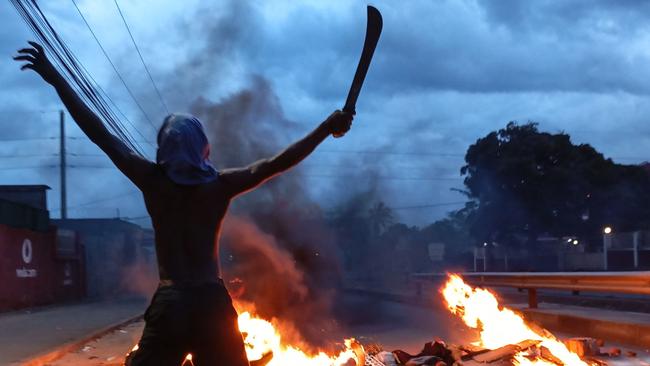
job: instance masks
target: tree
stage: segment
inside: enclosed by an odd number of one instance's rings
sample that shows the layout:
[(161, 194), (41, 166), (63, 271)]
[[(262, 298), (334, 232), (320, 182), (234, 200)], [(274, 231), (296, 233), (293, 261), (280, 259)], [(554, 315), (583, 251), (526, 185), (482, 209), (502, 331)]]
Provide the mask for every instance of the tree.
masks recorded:
[(507, 246), (515, 246), (525, 242), (534, 242), (541, 232), (557, 236), (572, 235), (593, 235), (600, 232), (605, 225), (615, 225), (621, 228), (647, 228), (650, 215), (650, 178), (642, 167), (616, 164), (587, 144), (574, 145), (566, 133), (552, 134), (538, 131), (536, 123), (520, 125), (510, 121), (505, 128), (488, 134), (469, 147), (465, 157), (466, 165), (461, 168), (468, 197), (477, 203), (477, 208), (468, 217), (471, 235), (478, 241), (496, 241)]
[(427, 244), (432, 243), (441, 243), (445, 245), (445, 264), (447, 268), (452, 268), (466, 264), (467, 253), (473, 249), (475, 241), (469, 234), (469, 216), (475, 211), (474, 202), (468, 202), (465, 208), (448, 213), (446, 217), (435, 222), (423, 228), (420, 233), (421, 241)]

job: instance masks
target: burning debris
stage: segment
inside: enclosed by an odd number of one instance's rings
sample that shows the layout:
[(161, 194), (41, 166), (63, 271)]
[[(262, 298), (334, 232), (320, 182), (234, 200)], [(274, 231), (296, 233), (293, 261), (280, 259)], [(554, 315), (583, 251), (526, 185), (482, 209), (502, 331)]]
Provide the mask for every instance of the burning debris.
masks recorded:
[[(490, 291), (483, 289), (475, 289), (465, 283), (459, 275), (451, 275), (445, 287), (441, 290), (449, 310), (460, 317), (466, 325), (479, 331), (479, 338), (478, 345), (487, 348), (494, 350), (528, 341), (537, 341), (536, 348), (546, 349), (553, 358), (568, 366), (587, 366), (588, 362), (582, 361), (577, 354), (570, 351), (565, 344), (547, 331), (540, 329), (536, 329), (525, 322), (522, 316), (507, 308), (500, 306), (495, 296)], [(528, 351), (532, 346), (514, 353), (515, 364), (528, 365), (546, 365), (546, 360), (541, 357), (535, 356), (531, 359), (531, 355)]]
[(427, 342), (418, 354), (410, 354), (402, 350), (385, 351), (380, 345), (368, 345), (365, 350), (355, 339), (345, 340), (345, 345), (338, 354), (332, 355), (322, 352), (311, 354), (304, 352), (299, 346), (285, 344), (277, 324), (253, 316), (248, 312), (242, 312), (239, 318), (239, 327), (245, 339), (247, 356), (253, 365), (357, 366), (464, 366), (585, 366), (606, 365), (602, 357), (620, 357), (621, 351), (600, 352), (604, 342), (589, 338), (573, 338), (562, 342), (548, 331), (526, 322), (519, 314), (499, 304), (494, 294), (487, 290), (468, 286), (459, 275), (451, 275), (441, 291), (448, 309), (463, 320), (466, 325), (477, 330), (479, 338), (476, 342), (466, 345), (449, 345), (441, 340)]
[(289, 365), (314, 366), (328, 366), (351, 365), (350, 360), (357, 362), (358, 357), (352, 349), (352, 344), (355, 340), (345, 340), (345, 349), (335, 356), (330, 356), (321, 351), (315, 355), (308, 355), (299, 348), (295, 346), (283, 343), (282, 336), (271, 322), (259, 318), (253, 317), (249, 312), (244, 312), (239, 315), (238, 322), (239, 328), (244, 338), (246, 349), (248, 359), (252, 361), (259, 360), (268, 360), (267, 366), (285, 366)]

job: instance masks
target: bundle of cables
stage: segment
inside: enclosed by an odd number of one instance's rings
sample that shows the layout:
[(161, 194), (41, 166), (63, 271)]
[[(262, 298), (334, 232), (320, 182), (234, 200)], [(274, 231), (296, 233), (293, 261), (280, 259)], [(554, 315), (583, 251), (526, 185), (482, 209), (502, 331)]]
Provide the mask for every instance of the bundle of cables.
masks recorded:
[[(138, 141), (125, 126), (118, 117), (116, 111), (120, 114), (121, 118), (127, 122), (141, 137), (145, 142), (150, 143), (131, 121), (124, 115), (110, 97), (99, 85), (77, 58), (65, 42), (54, 29), (40, 8), (35, 0), (10, 0), (18, 13), (29, 27), (48, 54), (52, 63), (80, 97), (104, 122), (109, 130), (137, 153), (144, 157), (144, 151)], [(155, 128), (141, 106), (138, 105), (151, 125)]]

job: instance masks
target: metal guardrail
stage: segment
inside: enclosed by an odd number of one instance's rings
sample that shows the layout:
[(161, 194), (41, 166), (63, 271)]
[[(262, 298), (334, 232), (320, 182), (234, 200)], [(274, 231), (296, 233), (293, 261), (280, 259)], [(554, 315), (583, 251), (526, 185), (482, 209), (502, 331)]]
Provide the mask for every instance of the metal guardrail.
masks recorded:
[[(486, 287), (508, 287), (528, 290), (529, 308), (537, 308), (537, 289), (567, 290), (576, 293), (583, 291), (609, 293), (620, 293), (650, 295), (650, 271), (643, 272), (547, 272), (525, 273), (520, 272), (506, 273), (490, 272), (460, 273), (464, 280), (474, 285)], [(446, 277), (446, 274), (436, 273), (419, 273), (411, 275), (416, 279), (423, 280), (431, 280)]]

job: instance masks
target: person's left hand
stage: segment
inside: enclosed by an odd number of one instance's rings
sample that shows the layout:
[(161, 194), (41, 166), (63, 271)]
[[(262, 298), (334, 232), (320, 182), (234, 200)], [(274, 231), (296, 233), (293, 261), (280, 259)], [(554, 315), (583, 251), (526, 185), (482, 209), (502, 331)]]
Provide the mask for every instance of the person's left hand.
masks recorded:
[(331, 134), (336, 138), (344, 136), (350, 129), (354, 115), (350, 113), (337, 110), (327, 118), (326, 123), (328, 127)]
[(13, 57), (14, 60), (19, 61), (25, 61), (28, 63), (21, 65), (21, 70), (30, 69), (35, 71), (47, 82), (51, 84), (56, 79), (58, 72), (46, 56), (43, 48), (40, 44), (30, 41), (28, 42), (33, 48), (24, 48), (17, 51), (20, 55)]

